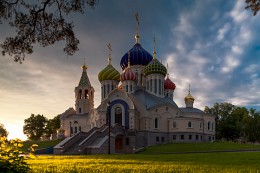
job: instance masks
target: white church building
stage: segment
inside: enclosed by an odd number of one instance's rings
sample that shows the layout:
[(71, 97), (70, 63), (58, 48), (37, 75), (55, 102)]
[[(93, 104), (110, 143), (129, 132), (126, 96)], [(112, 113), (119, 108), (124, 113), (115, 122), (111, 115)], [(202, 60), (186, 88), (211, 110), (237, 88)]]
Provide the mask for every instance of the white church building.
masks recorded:
[(108, 149), (111, 153), (133, 153), (143, 147), (147, 146), (173, 142), (207, 142), (215, 140), (215, 118), (212, 114), (207, 114), (193, 106), (195, 99), (191, 94), (190, 88), (184, 100), (186, 107), (178, 107), (174, 100), (174, 91), (176, 87), (169, 77), (166, 67), (156, 59), (156, 45), (154, 40), (154, 50), (152, 55), (142, 47), (139, 41), (138, 28), (137, 24), (136, 41), (133, 47), (126, 53), (122, 56), (120, 64), (122, 71), (121, 75), (111, 64), (111, 54), (108, 55), (108, 64), (98, 75), (101, 88), (101, 104), (96, 108), (94, 108), (94, 97), (95, 91), (91, 84), (87, 74), (87, 65), (82, 65), (82, 74), (78, 85), (75, 89), (75, 108), (70, 108), (60, 115), (61, 126), (58, 132), (58, 138), (65, 138), (61, 143), (54, 147), (54, 153), (59, 154), (87, 154), (108, 153)]

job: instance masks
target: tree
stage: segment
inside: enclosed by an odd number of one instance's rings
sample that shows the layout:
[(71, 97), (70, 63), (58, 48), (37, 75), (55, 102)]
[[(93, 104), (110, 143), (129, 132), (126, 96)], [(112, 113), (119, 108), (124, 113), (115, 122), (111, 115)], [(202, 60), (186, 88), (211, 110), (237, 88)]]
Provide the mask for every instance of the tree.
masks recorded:
[(45, 132), (45, 127), (47, 123), (47, 118), (42, 115), (39, 115), (39, 114), (35, 116), (34, 114), (30, 114), (32, 115), (28, 118), (24, 120), (25, 125), (23, 127), (23, 131), (26, 136), (31, 140), (39, 140)]
[(7, 137), (8, 135), (8, 133), (3, 124), (0, 123), (0, 137)]
[(204, 110), (205, 113), (209, 113), (215, 116), (216, 130), (216, 139), (220, 139), (228, 137), (226, 135), (226, 130), (229, 128), (226, 126), (230, 125), (226, 122), (230, 120), (229, 119), (228, 117), (230, 116), (232, 112), (235, 107), (235, 106), (230, 103), (225, 102), (223, 103), (215, 103), (213, 107), (209, 108), (211, 107), (206, 106)]
[(45, 132), (47, 137), (50, 137), (52, 133), (53, 134), (56, 134), (56, 132), (60, 127), (60, 115), (55, 116), (53, 119), (49, 119), (47, 123)]
[(245, 1), (246, 3), (246, 7), (244, 8), (249, 9), (253, 12), (254, 17), (256, 14), (257, 14), (260, 9), (260, 0), (247, 0)]
[(260, 141), (260, 111), (257, 112), (255, 109), (250, 109), (249, 112), (250, 117), (249, 115), (248, 117), (244, 119), (244, 132), (245, 138), (249, 141), (253, 142)]
[(25, 58), (25, 54), (29, 54), (33, 53), (33, 46), (37, 43), (43, 47), (54, 44), (59, 41), (65, 41), (65, 45), (64, 52), (69, 55), (73, 55), (78, 49), (79, 40), (75, 36), (73, 29), (73, 23), (67, 21), (65, 17), (70, 14), (75, 12), (79, 13), (83, 13), (86, 5), (88, 5), (94, 8), (98, 0), (40, 0), (36, 1), (24, 0), (0, 0), (0, 25), (4, 21), (9, 22), (8, 24), (15, 29), (17, 35), (13, 37), (7, 37), (5, 41), (0, 45), (3, 48), (2, 55), (9, 54), (10, 56), (14, 56), (14, 61), (22, 63)]

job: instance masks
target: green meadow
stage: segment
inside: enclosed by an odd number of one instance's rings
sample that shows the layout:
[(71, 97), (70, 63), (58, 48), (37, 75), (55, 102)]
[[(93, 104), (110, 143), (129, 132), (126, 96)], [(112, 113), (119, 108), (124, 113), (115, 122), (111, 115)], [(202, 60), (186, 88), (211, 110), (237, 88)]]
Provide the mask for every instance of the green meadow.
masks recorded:
[(227, 152), (205, 153), (188, 153), (176, 154), (159, 154), (159, 152), (165, 153), (178, 151), (184, 152), (207, 151), (206, 147), (210, 150), (226, 150), (232, 148), (237, 150), (254, 149), (260, 149), (259, 145), (253, 145), (229, 143), (197, 143), (195, 144), (168, 144), (150, 147), (147, 147), (143, 152), (136, 154), (128, 154), (100, 155), (63, 156), (45, 155), (47, 156), (38, 156), (34, 159), (28, 160), (33, 172), (260, 172), (260, 152)]

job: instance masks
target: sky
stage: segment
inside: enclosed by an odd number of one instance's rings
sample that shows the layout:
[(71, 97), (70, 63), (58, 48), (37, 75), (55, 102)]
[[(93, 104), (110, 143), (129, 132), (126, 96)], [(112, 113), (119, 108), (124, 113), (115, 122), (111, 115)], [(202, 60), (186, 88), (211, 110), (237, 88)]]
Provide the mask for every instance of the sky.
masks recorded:
[[(67, 17), (68, 20), (73, 22), (76, 35), (80, 40), (79, 51), (72, 56), (66, 55), (63, 51), (64, 42), (60, 42), (54, 45), (43, 48), (38, 45), (34, 45), (34, 53), (27, 56), (23, 64), (15, 63), (11, 57), (0, 55), (0, 123), (4, 124), (9, 134), (9, 138), (27, 139), (22, 131), (24, 123), (24, 119), (29, 118), (31, 114), (41, 114), (48, 118), (52, 118), (57, 115), (62, 113), (75, 104), (74, 89), (78, 84), (82, 73), (81, 67), (84, 63), (84, 57), (88, 67), (87, 72), (91, 83), (95, 90), (95, 108), (99, 105), (101, 100), (100, 93), (100, 83), (98, 79), (98, 74), (108, 63), (108, 50), (107, 46), (110, 42), (112, 49), (112, 64), (121, 74), (120, 61), (123, 55), (134, 46), (134, 39), (136, 23), (134, 14), (139, 13), (139, 28), (140, 42), (143, 48), (152, 54), (153, 50), (153, 37), (156, 36), (156, 43), (157, 59), (168, 65), (169, 78), (175, 83), (177, 88), (174, 93), (174, 100), (180, 108), (185, 106), (184, 98), (187, 94), (189, 85), (191, 85), (191, 93), (195, 98), (194, 107), (204, 110), (205, 106), (212, 106), (216, 103), (229, 102), (237, 106), (253, 107), (260, 110), (260, 14), (254, 17), (251, 11), (244, 9), (245, 5), (244, 0), (232, 1), (220, 0), (216, 1), (206, 0), (159, 1), (155, 0), (99, 0), (98, 5), (93, 9), (87, 7), (84, 14), (74, 14)], [(4, 41), (5, 37), (15, 34), (13, 29), (3, 23), (0, 27), (0, 42)]]

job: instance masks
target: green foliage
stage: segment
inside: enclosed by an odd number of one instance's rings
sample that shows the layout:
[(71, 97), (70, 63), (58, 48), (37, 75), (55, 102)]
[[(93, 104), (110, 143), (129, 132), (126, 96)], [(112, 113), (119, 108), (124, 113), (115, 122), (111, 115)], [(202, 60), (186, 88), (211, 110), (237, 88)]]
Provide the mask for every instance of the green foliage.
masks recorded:
[(58, 129), (60, 128), (60, 115), (55, 116), (53, 119), (49, 119), (47, 122), (46, 128), (45, 129), (45, 133), (48, 138), (49, 136), (50, 138), (51, 134), (56, 134)]
[(50, 45), (54, 44), (59, 41), (65, 41), (65, 46), (63, 50), (69, 55), (73, 55), (78, 49), (79, 40), (76, 37), (73, 30), (73, 23), (67, 20), (66, 16), (72, 13), (83, 13), (86, 5), (93, 7), (95, 7), (97, 0), (54, 0), (37, 1), (19, 0), (0, 0), (0, 25), (4, 20), (11, 27), (13, 27), (16, 32), (16, 35), (11, 37), (7, 37), (5, 41), (0, 45), (3, 48), (2, 55), (9, 54), (10, 56), (14, 56), (14, 61), (21, 63), (25, 58), (25, 54), (32, 54), (33, 50), (33, 46), (36, 44), (44, 47)]
[(0, 137), (7, 137), (8, 135), (8, 133), (3, 124), (0, 123)]
[(260, 112), (253, 109), (248, 110), (247, 108), (243, 107), (237, 107), (229, 103), (215, 103), (213, 107), (209, 108), (211, 107), (206, 106), (204, 111), (211, 114), (215, 115), (216, 119), (216, 139), (235, 140), (239, 138), (243, 138), (251, 142), (254, 142), (259, 141), (260, 143)]
[(26, 136), (31, 140), (38, 140), (42, 137), (45, 132), (45, 127), (47, 123), (47, 118), (42, 115), (39, 115), (39, 114), (35, 116), (34, 114), (30, 114), (32, 115), (28, 118), (24, 120), (25, 125), (23, 127), (23, 131)]
[[(23, 155), (21, 150), (20, 150), (23, 145), (21, 140), (17, 139), (11, 140), (9, 141), (5, 138), (7, 137), (0, 137), (0, 154), (1, 154), (0, 158), (1, 172), (8, 172), (21, 173), (25, 173), (30, 171), (30, 168), (26, 160), (28, 158)], [(32, 154), (37, 146), (38, 145), (32, 145), (31, 147), (31, 151), (30, 156), (32, 156)]]

